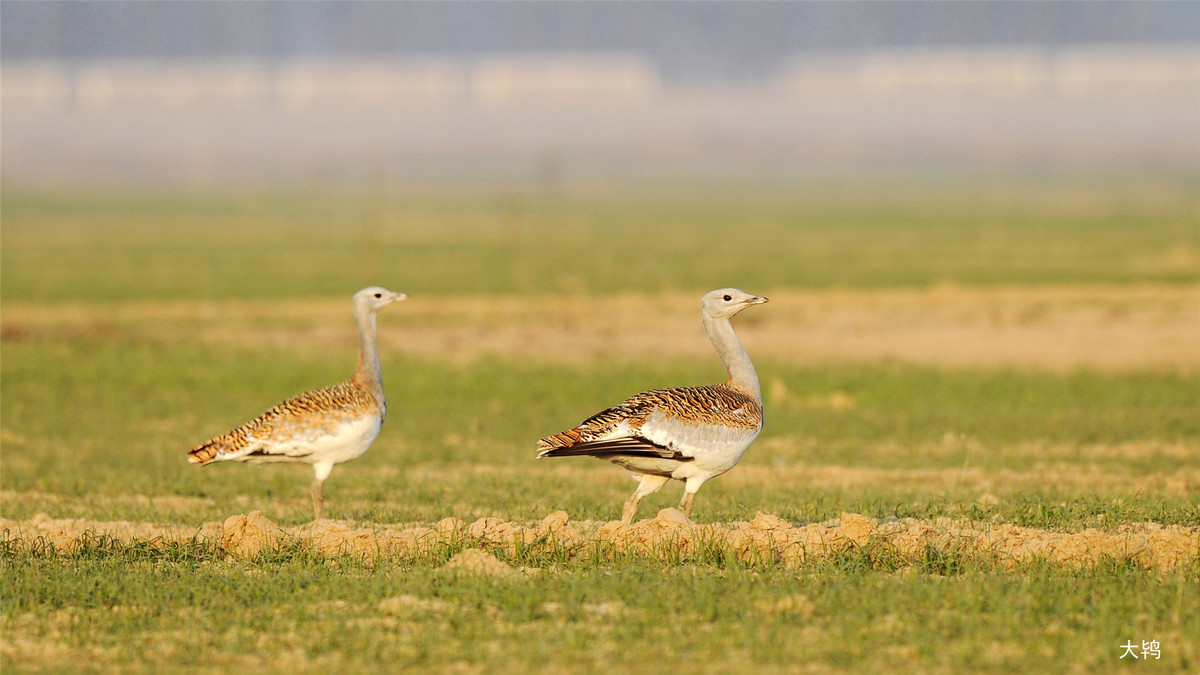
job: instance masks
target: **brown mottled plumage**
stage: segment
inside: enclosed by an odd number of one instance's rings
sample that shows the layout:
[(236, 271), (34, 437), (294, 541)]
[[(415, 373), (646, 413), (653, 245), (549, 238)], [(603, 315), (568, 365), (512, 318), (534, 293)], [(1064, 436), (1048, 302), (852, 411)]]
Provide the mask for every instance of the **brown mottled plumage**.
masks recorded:
[(312, 454), (311, 448), (302, 447), (294, 454), (280, 454), (266, 451), (255, 441), (289, 432), (299, 435), (309, 434), (318, 436), (334, 434), (340, 425), (366, 415), (378, 414), (381, 424), (386, 412), (386, 404), (375, 400), (364, 383), (353, 379), (332, 386), (307, 392), (281, 402), (253, 420), (225, 434), (205, 442), (188, 453), (190, 462), (204, 464), (216, 459), (231, 459), (230, 455), (245, 451), (238, 460), (251, 463), (294, 462), (303, 461)]
[(235, 461), (247, 463), (308, 463), (314, 467), (314, 480), (311, 490), (316, 521), (322, 519), (324, 498), (323, 485), (334, 465), (357, 458), (368, 449), (378, 434), (387, 412), (376, 340), (375, 314), (391, 303), (405, 299), (406, 295), (371, 286), (356, 293), (353, 299), (354, 313), (359, 335), (359, 364), (354, 376), (343, 383), (304, 393), (281, 402), (253, 420), (229, 432), (205, 442), (187, 453), (190, 462), (205, 465), (220, 461)]
[(556, 451), (553, 456), (565, 456), (575, 454), (595, 454), (591, 452), (579, 452), (581, 444), (599, 442), (614, 432), (618, 425), (625, 423), (630, 432), (639, 432), (647, 419), (655, 412), (680, 421), (690, 423), (757, 429), (762, 425), (762, 407), (757, 401), (726, 383), (712, 385), (651, 390), (637, 394), (618, 405), (600, 412), (584, 421), (576, 427), (539, 440), (540, 449)]
[(749, 305), (767, 302), (767, 298), (750, 295), (735, 289), (722, 289), (706, 294), (702, 300), (702, 319), (709, 335), (730, 376), (724, 384), (652, 390), (636, 394), (620, 404), (590, 417), (574, 428), (545, 437), (538, 442), (538, 458), (586, 455), (609, 460), (628, 469), (641, 483), (625, 505), (621, 520), (631, 523), (641, 499), (662, 487), (669, 479), (685, 480), (685, 491), (679, 507), (689, 518), (694, 495), (704, 482), (731, 469), (760, 432), (763, 421), (761, 392), (756, 372), (731, 327), (730, 318)]

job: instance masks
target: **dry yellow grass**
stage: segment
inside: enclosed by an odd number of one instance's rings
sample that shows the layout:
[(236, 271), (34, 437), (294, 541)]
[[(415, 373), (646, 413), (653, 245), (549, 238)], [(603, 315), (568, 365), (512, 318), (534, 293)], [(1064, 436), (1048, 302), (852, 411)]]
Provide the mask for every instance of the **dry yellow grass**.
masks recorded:
[[(1193, 371), (1200, 367), (1200, 286), (970, 288), (946, 286), (920, 290), (759, 291), (772, 296), (768, 310), (738, 319), (738, 331), (756, 358), (811, 363), (905, 363), (946, 368), (1003, 367), (1060, 372), (1083, 367), (1109, 371), (1160, 369)], [(650, 295), (519, 297), (432, 297), (415, 293), (400, 315), (382, 318), (381, 349), (463, 361), (489, 356), (573, 362), (615, 358), (707, 357), (712, 350), (698, 323), (698, 294), (678, 292)], [(1, 321), (5, 338), (127, 336), (142, 339), (298, 349), (341, 349), (355, 342), (346, 300), (300, 300), (45, 306), (23, 303), (6, 303)]]

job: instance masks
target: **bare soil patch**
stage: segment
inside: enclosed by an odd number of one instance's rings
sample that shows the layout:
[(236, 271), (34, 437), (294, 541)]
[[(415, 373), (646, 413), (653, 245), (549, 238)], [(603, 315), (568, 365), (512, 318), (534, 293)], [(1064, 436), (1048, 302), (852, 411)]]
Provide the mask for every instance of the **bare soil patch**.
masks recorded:
[(1193, 563), (1200, 554), (1200, 528), (1144, 523), (1124, 523), (1105, 530), (1089, 528), (1078, 532), (1051, 531), (1006, 524), (984, 524), (961, 520), (873, 519), (853, 512), (823, 523), (798, 524), (761, 512), (748, 522), (694, 524), (674, 509), (664, 509), (655, 516), (626, 526), (619, 521), (572, 521), (564, 511), (553, 512), (539, 522), (522, 524), (486, 517), (470, 523), (451, 517), (432, 524), (381, 524), (326, 521), (290, 528), (280, 527), (257, 511), (194, 527), (168, 526), (146, 523), (57, 520), (42, 514), (28, 521), (0, 520), (3, 538), (31, 546), (46, 542), (67, 553), (91, 537), (110, 537), (123, 542), (161, 543), (197, 540), (217, 543), (232, 556), (246, 558), (283, 545), (301, 544), (325, 556), (352, 555), (374, 559), (419, 554), (443, 546), (472, 544), (445, 563), (446, 570), (513, 578), (531, 575), (536, 570), (518, 569), (496, 558), (491, 552), (514, 553), (546, 546), (587, 556), (599, 547), (669, 561), (718, 550), (742, 560), (800, 564), (812, 558), (831, 557), (853, 547), (874, 547), (873, 551), (915, 561), (932, 552), (988, 556), (1002, 565), (1015, 568), (1039, 558), (1071, 567), (1088, 567), (1104, 560), (1118, 560), (1164, 573)]

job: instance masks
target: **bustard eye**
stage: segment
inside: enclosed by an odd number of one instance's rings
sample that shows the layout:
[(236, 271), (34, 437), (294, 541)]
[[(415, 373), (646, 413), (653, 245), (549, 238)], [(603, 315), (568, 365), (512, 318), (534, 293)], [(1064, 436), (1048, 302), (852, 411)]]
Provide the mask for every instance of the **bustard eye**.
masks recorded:
[(729, 295), (727, 294), (722, 298), (726, 301), (731, 301), (732, 299), (733, 298)]
[(382, 294), (377, 292), (374, 295), (375, 298), (382, 298)]

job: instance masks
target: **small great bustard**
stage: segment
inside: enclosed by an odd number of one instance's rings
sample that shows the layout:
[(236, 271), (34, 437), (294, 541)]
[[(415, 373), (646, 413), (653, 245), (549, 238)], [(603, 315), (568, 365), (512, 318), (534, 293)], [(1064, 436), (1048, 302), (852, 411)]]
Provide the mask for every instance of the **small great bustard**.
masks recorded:
[(690, 518), (694, 495), (705, 482), (733, 468), (760, 432), (763, 421), (761, 390), (755, 369), (732, 328), (730, 319), (748, 306), (768, 302), (766, 297), (751, 295), (736, 289), (720, 289), (705, 294), (701, 302), (703, 324), (730, 377), (725, 384), (652, 390), (640, 393), (583, 421), (576, 427), (542, 439), (538, 443), (538, 458), (586, 455), (609, 460), (627, 469), (640, 484), (623, 506), (622, 522), (631, 524), (641, 500), (673, 479), (686, 482), (679, 509)]
[(378, 435), (387, 412), (377, 342), (376, 314), (388, 305), (407, 298), (407, 294), (394, 292), (378, 287), (367, 287), (353, 295), (353, 311), (358, 330), (359, 360), (354, 376), (343, 383), (307, 392), (283, 401), (253, 420), (225, 434), (207, 441), (189, 452), (188, 461), (203, 465), (221, 461), (235, 461), (249, 463), (305, 463), (312, 464), (315, 476), (311, 489), (316, 521), (322, 520), (324, 499), (323, 484), (334, 465), (354, 459), (364, 454)]

